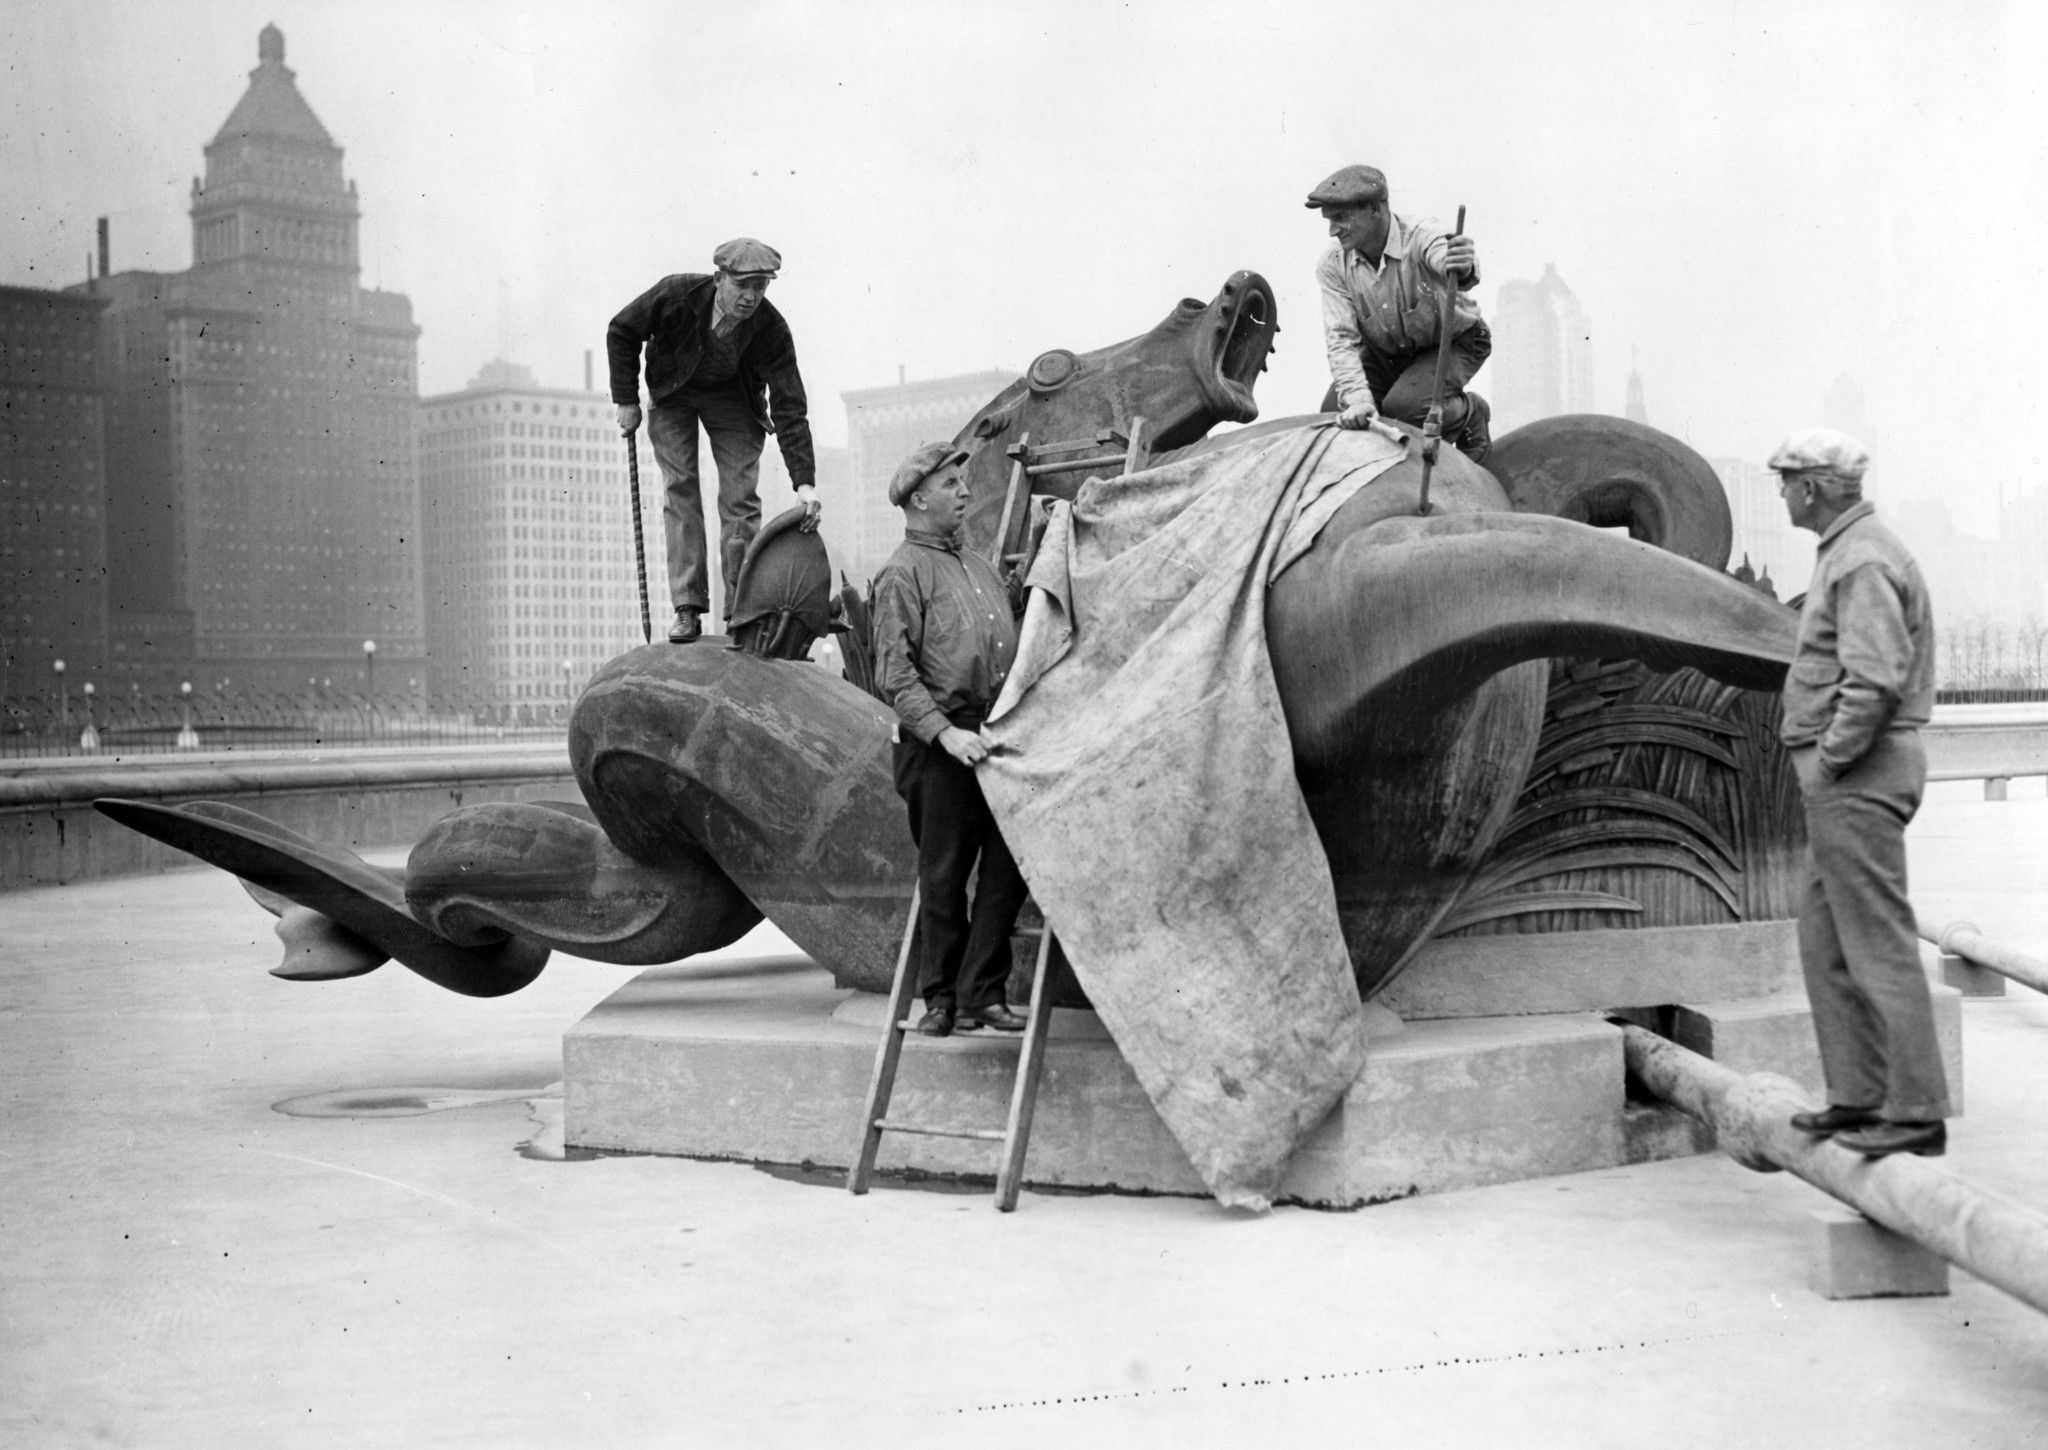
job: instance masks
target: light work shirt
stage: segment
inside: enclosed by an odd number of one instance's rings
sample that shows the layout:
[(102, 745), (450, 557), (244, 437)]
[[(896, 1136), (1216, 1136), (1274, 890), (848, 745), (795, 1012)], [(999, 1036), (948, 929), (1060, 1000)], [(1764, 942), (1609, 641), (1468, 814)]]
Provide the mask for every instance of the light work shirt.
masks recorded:
[[(1447, 237), (1438, 223), (1428, 217), (1411, 223), (1393, 214), (1385, 247), (1378, 267), (1354, 250), (1332, 246), (1317, 267), (1329, 367), (1341, 407), (1372, 396), (1359, 353), (1366, 347), (1387, 358), (1401, 358), (1437, 345)], [(1453, 337), (1463, 332), (1480, 319), (1479, 303), (1466, 290), (1456, 292)], [(1472, 275), (1459, 283), (1461, 289), (1476, 286), (1479, 278), (1476, 262)]]
[(978, 728), (995, 702), (1015, 662), (1018, 638), (1009, 592), (995, 567), (979, 554), (959, 549), (957, 536), (911, 529), (875, 580), (872, 622), (876, 682), (879, 693), (895, 710), (904, 728), (929, 744), (949, 725)]
[(1863, 500), (1841, 515), (1820, 536), (1816, 565), (1802, 611), (1794, 654), (1783, 691), (1782, 743), (1794, 747), (1817, 744), (1822, 765), (1838, 773), (1857, 762), (1887, 729), (1916, 728), (1930, 722), (1935, 692), (1934, 634), (1930, 596), (1916, 562), (1895, 535), (1876, 517), (1872, 503)]

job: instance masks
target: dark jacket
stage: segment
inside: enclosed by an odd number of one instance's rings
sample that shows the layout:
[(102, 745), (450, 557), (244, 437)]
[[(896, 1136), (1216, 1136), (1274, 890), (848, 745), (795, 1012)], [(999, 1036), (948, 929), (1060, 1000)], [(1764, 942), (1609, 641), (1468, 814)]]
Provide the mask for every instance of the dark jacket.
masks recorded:
[[(607, 339), (611, 395), (616, 405), (638, 404), (637, 377), (641, 348), (646, 345), (646, 380), (650, 401), (657, 406), (685, 388), (704, 355), (715, 293), (715, 277), (703, 274), (676, 274), (663, 279), (622, 309), (609, 324)], [(753, 314), (730, 335), (739, 357), (738, 387), (763, 430), (775, 434), (793, 486), (815, 484), (815, 453), (807, 418), (807, 402), (790, 330), (775, 306), (764, 299)]]
[(977, 553), (960, 548), (957, 538), (911, 529), (876, 579), (873, 590), (873, 646), (877, 692), (893, 706), (904, 729), (929, 744), (949, 725), (977, 729), (994, 704), (1016, 658), (1018, 637), (1010, 595), (995, 567)]

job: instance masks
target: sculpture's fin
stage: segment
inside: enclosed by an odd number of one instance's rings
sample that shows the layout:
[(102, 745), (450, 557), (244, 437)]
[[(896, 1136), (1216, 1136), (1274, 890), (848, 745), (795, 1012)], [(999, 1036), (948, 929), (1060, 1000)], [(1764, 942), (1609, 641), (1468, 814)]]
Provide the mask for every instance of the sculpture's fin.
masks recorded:
[(1731, 685), (1777, 690), (1791, 657), (1797, 614), (1751, 587), (1667, 551), (1586, 525), (1541, 515), (1470, 513), (1385, 517), (1339, 540), (1329, 539), (1274, 585), (1269, 619), (1274, 661), (1298, 758), (1313, 764), (1344, 752), (1360, 733), (1354, 726), (1391, 710), (1418, 717), (1453, 701), (1512, 664), (1557, 656), (1630, 657), (1663, 671), (1689, 665)]
[(508, 937), (486, 945), (458, 945), (421, 924), (411, 915), (395, 873), (374, 868), (350, 853), (321, 846), (276, 823), (239, 807), (210, 801), (171, 806), (132, 800), (100, 799), (94, 808), (120, 823), (187, 852), (311, 910), (438, 985), (471, 996), (499, 996), (531, 983), (547, 960), (548, 948)]

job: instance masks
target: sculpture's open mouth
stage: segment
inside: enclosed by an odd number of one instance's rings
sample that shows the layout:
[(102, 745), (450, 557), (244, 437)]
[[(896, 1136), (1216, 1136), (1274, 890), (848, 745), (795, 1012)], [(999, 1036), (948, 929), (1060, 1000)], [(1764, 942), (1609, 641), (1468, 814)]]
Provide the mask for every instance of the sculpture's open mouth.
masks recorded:
[(1201, 330), (1200, 343), (1208, 349), (1207, 365), (1200, 370), (1205, 401), (1222, 422), (1247, 423), (1259, 416), (1253, 389), (1258, 374), (1264, 370), (1277, 328), (1277, 308), (1270, 288), (1259, 274), (1246, 271), (1233, 274), (1209, 309), (1212, 315)]

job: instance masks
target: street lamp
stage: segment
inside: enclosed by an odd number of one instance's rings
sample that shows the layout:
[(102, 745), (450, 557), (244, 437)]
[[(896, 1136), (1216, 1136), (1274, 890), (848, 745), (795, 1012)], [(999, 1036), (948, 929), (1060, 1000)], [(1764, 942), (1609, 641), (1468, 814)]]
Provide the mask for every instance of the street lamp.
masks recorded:
[(82, 687), (87, 718), (85, 727), (81, 734), (79, 743), (82, 751), (88, 753), (95, 753), (99, 748), (100, 741), (93, 715), (92, 705), (95, 687), (89, 680)]
[(69, 733), (68, 714), (68, 689), (65, 679), (66, 664), (62, 659), (54, 660), (53, 668), (60, 688), (60, 739), (68, 740)]
[(361, 645), (365, 660), (366, 695), (374, 696), (374, 664), (377, 645), (373, 639), (365, 639)]
[(175, 742), (177, 749), (184, 750), (198, 749), (199, 740), (192, 724), (191, 708), (192, 684), (188, 681), (181, 684), (181, 702), (184, 722)]

